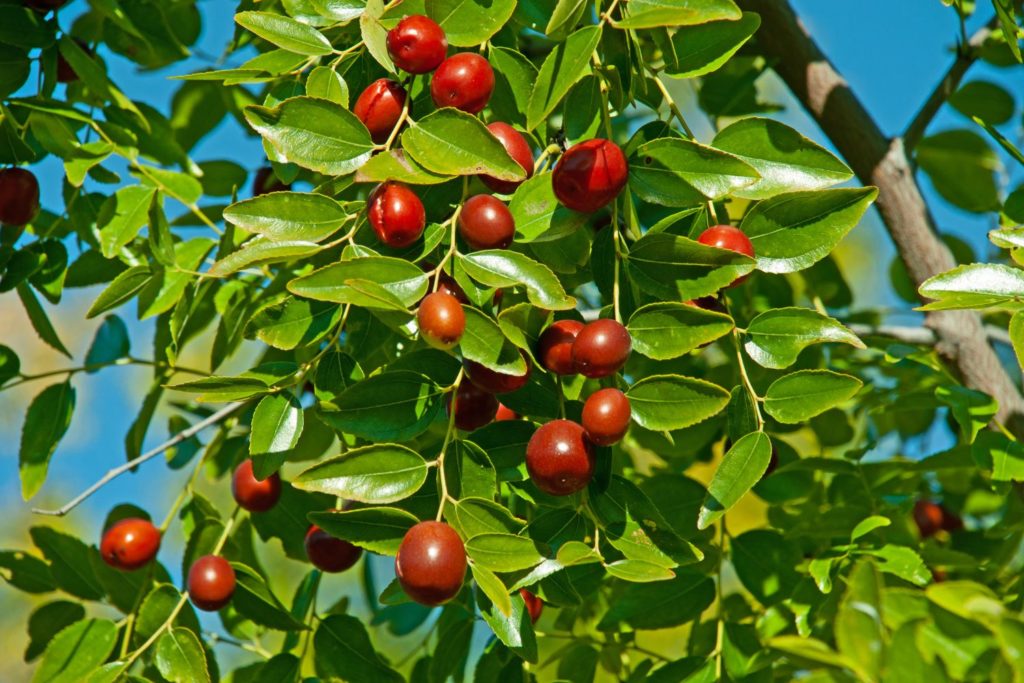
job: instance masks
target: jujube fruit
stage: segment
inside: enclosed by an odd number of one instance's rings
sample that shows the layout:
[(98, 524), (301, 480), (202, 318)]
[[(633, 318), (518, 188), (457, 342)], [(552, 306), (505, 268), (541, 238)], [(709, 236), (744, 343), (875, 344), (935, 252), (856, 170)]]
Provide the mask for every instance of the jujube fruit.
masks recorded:
[(28, 224), (35, 216), (39, 209), (39, 184), (34, 174), (26, 169), (14, 167), (0, 170), (0, 224), (19, 227)]
[(396, 182), (388, 181), (377, 186), (369, 196), (367, 202), (368, 219), (379, 240), (389, 247), (402, 248), (409, 246), (420, 237), (425, 227), (426, 221), (425, 209), (419, 197), (408, 186)]
[(440, 291), (436, 291), (426, 296), (420, 304), (417, 313), (417, 321), (421, 337), (432, 347), (442, 350), (448, 350), (455, 346), (460, 340), (465, 329), (466, 319), (462, 306), (456, 298), (450, 294)]
[(517, 413), (499, 402), (497, 411), (493, 421), (507, 421), (520, 419)]
[(408, 73), (421, 74), (435, 70), (444, 60), (447, 53), (448, 44), (444, 30), (434, 20), (422, 15), (412, 15), (404, 18), (392, 29), (388, 32), (386, 40), (387, 49), (396, 67)]
[(512, 243), (515, 230), (515, 222), (507, 206), (493, 195), (476, 195), (466, 200), (459, 215), (458, 222), (459, 233), (472, 249), (504, 249)]
[(283, 182), (275, 175), (273, 168), (268, 165), (257, 170), (254, 178), (252, 192), (253, 197), (273, 192), (290, 190), (291, 185)]
[(471, 114), (480, 113), (486, 106), (494, 89), (495, 79), (493, 69), (485, 58), (476, 53), (462, 51), (443, 61), (431, 78), (430, 89), (432, 98), (437, 108), (453, 107)]
[(939, 505), (931, 501), (919, 500), (914, 503), (912, 514), (916, 525), (922, 538), (928, 538), (938, 532), (942, 527), (942, 511)]
[(196, 560), (192, 565), (188, 573), (187, 586), (190, 600), (199, 609), (205, 611), (216, 611), (222, 608), (230, 601), (236, 586), (236, 575), (229, 562), (222, 557), (214, 555), (206, 555)]
[(509, 374), (496, 371), (474, 361), (464, 359), (463, 364), (467, 375), (471, 382), (480, 388), (492, 394), (510, 393), (519, 389), (526, 385), (529, 379), (532, 368), (530, 362), (525, 353), (520, 352), (526, 362), (526, 372), (522, 375)]
[(156, 556), (161, 544), (161, 533), (150, 521), (142, 518), (126, 518), (115, 523), (104, 533), (100, 546), (100, 553), (105, 562), (110, 566), (120, 570), (131, 571), (141, 568)]
[(631, 352), (631, 338), (627, 329), (620, 323), (611, 319), (599, 319), (584, 326), (573, 343), (572, 350), (573, 363), (576, 371), (589, 378), (599, 378), (612, 375), (624, 366)]
[(581, 422), (588, 439), (596, 445), (605, 446), (611, 445), (621, 440), (629, 428), (631, 416), (630, 402), (623, 392), (615, 388), (603, 388), (590, 395), (584, 403)]
[(576, 492), (586, 487), (593, 476), (595, 462), (593, 447), (586, 437), (582, 426), (570, 420), (560, 419), (546, 423), (536, 430), (527, 445), (525, 462), (531, 481), (543, 492), (556, 496), (565, 496)]
[[(435, 291), (445, 292), (453, 296), (462, 304), (470, 304), (469, 300), (464, 291), (455, 279), (443, 270), (438, 274), (434, 274), (435, 264), (425, 261), (420, 264), (422, 270), (428, 273), (431, 279), (437, 276), (437, 288)], [(428, 292), (423, 298), (429, 295)]]
[(571, 375), (576, 373), (572, 357), (572, 347), (579, 333), (585, 326), (583, 322), (570, 319), (556, 321), (548, 326), (542, 333), (538, 341), (537, 358), (541, 365), (551, 372), (561, 375)]
[(395, 559), (395, 569), (398, 580), (406, 594), (418, 603), (430, 606), (440, 605), (450, 600), (458, 594), (463, 585), (467, 564), (465, 549), (461, 538), (448, 524), (435, 521), (424, 521), (413, 526), (404, 536)]
[[(737, 252), (752, 258), (755, 256), (752, 241), (740, 230), (730, 225), (717, 225), (708, 228), (699, 235), (697, 241), (704, 245)], [(734, 280), (729, 286), (734, 287), (745, 281), (748, 276), (744, 275)]]
[(362, 549), (346, 541), (332, 536), (316, 525), (311, 525), (308, 530), (304, 542), (305, 549), (308, 558), (313, 565), (324, 572), (335, 573), (344, 571), (352, 567), (358, 560), (362, 553)]
[(524, 602), (533, 624), (536, 624), (542, 613), (544, 603), (540, 598), (524, 588), (520, 590), (520, 594)]
[(239, 506), (251, 512), (264, 512), (273, 508), (279, 500), (281, 493), (281, 481), (277, 472), (262, 480), (257, 479), (254, 473), (252, 459), (246, 459), (236, 468), (232, 480), (232, 493)]
[(463, 380), (459, 385), (453, 395), (450, 395), (448, 409), (450, 416), (454, 406), (454, 423), (457, 428), (466, 431), (473, 431), (494, 421), (499, 407), (499, 403), (493, 394), (479, 388), (470, 381)]
[(578, 212), (592, 213), (611, 203), (626, 185), (628, 177), (628, 163), (620, 148), (609, 140), (597, 138), (579, 143), (569, 148), (560, 158), (553, 169), (552, 180), (554, 194), (563, 205)]
[(382, 78), (370, 84), (359, 96), (352, 110), (356, 117), (367, 127), (373, 141), (379, 144), (386, 141), (399, 121), (408, 95), (402, 85), (390, 79)]
[[(511, 157), (526, 172), (526, 178), (530, 178), (534, 171), (534, 164), (533, 151), (523, 135), (509, 124), (502, 122), (493, 122), (486, 127), (497, 138)], [(523, 181), (512, 181), (502, 180), (486, 175), (480, 175), (480, 179), (492, 191), (502, 194), (512, 194)]]

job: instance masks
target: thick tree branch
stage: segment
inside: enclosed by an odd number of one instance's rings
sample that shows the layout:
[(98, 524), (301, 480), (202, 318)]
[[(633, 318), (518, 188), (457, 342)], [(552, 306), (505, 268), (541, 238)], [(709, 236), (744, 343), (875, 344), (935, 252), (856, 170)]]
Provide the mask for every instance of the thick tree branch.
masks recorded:
[[(918, 286), (930, 277), (953, 268), (955, 263), (949, 250), (939, 238), (932, 218), (919, 189), (901, 138), (888, 140), (845, 81), (802, 26), (786, 0), (739, 0), (742, 9), (759, 13), (763, 23), (756, 37), (764, 53), (774, 61), (773, 67), (839, 150), (862, 182), (879, 187), (877, 207), (913, 282)], [(938, 352), (958, 373), (966, 385), (989, 394), (998, 400), (1000, 407), (998, 418), (1018, 435), (1024, 435), (1024, 399), (988, 342), (979, 315), (966, 311), (939, 311), (928, 314), (926, 325), (936, 333)]]

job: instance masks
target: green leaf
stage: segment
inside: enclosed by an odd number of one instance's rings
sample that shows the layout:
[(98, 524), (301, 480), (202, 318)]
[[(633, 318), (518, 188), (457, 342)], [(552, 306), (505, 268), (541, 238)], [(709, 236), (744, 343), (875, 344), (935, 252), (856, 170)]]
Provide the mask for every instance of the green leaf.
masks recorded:
[(309, 515), (310, 521), (328, 533), (374, 553), (395, 556), (407, 531), (420, 521), (408, 511), (389, 507), (372, 507), (343, 511), (315, 512)]
[(1024, 481), (1024, 445), (1017, 441), (1012, 441), (1005, 436), (994, 432), (982, 431), (976, 438), (971, 450), (972, 457), (980, 468), (991, 472), (991, 476), (994, 481)]
[(28, 408), (23, 426), (19, 454), (19, 470), (23, 497), (27, 500), (36, 495), (46, 479), (50, 460), (58, 444), (68, 430), (75, 407), (76, 393), (69, 380), (64, 382), (47, 387), (34, 398)]
[(714, 581), (704, 575), (691, 573), (681, 573), (673, 579), (651, 583), (631, 583), (619, 594), (598, 625), (598, 630), (608, 630), (619, 624), (626, 624), (635, 629), (662, 629), (681, 625), (694, 620), (715, 601)]
[(374, 504), (385, 504), (404, 499), (416, 492), (426, 480), (428, 465), (420, 455), (405, 447), (395, 444), (375, 444), (351, 450), (337, 457), (320, 462), (302, 472), (293, 480), (293, 484), (300, 489), (325, 493), (349, 500)]
[[(107, 364), (130, 355), (130, 341), (125, 323), (117, 315), (110, 315), (105, 318), (98, 329), (86, 355), (85, 362), (86, 366)], [(89, 370), (93, 372), (98, 370)]]
[(49, 644), (39, 665), (32, 678), (33, 683), (80, 683), (95, 669), (105, 662), (113, 651), (117, 640), (118, 628), (113, 621), (102, 619), (90, 619), (77, 622), (60, 632)]
[(967, 118), (977, 117), (991, 125), (998, 125), (1009, 122), (1013, 116), (1015, 105), (1013, 97), (1003, 87), (988, 81), (977, 80), (964, 84), (955, 92), (949, 96), (948, 103)]
[(592, 54), (599, 44), (602, 32), (601, 27), (592, 25), (581, 28), (569, 36), (565, 42), (557, 45), (545, 58), (531, 92), (527, 110), (527, 130), (532, 131), (545, 121), (573, 86), (590, 72), (590, 62)]
[(760, 26), (760, 16), (754, 13), (744, 12), (739, 20), (715, 21), (692, 26), (680, 26), (672, 35), (670, 41), (664, 48), (665, 73), (670, 76), (680, 78), (693, 78), (713, 72), (720, 68), (750, 39)]
[(435, 173), (425, 168), (403, 150), (399, 149), (393, 149), (377, 153), (357, 171), (355, 181), (359, 183), (382, 182), (390, 180), (413, 185), (434, 185), (449, 181), (453, 175)]
[(505, 508), (489, 499), (467, 497), (459, 500), (454, 504), (454, 519), (448, 519), (460, 532), (462, 536), (469, 538), (486, 533), (501, 533), (518, 534), (524, 528), (524, 522), (516, 518)]
[(674, 375), (653, 375), (636, 382), (625, 392), (630, 402), (633, 420), (643, 427), (657, 431), (681, 429), (701, 422), (719, 413), (729, 402), (729, 392), (715, 384), (698, 379)]
[(828, 255), (840, 241), (859, 221), (878, 193), (876, 187), (849, 189), (835, 189), (781, 194), (758, 203), (745, 215), (740, 227), (753, 242), (758, 270), (774, 273), (796, 272), (812, 265)]
[(518, 348), (507, 340), (497, 322), (476, 308), (463, 306), (466, 319), (465, 330), (461, 339), (459, 348), (464, 359), (477, 362), (493, 370), (506, 374), (521, 376), (526, 373), (527, 366)]
[[(1024, 153), (993, 126), (976, 116), (971, 119), (984, 129), (1003, 149), (1007, 153), (1014, 159), (1022, 165), (1024, 165)], [(1002, 168), (1000, 164), (997, 170)]]
[(247, 336), (254, 336), (272, 347), (283, 350), (290, 350), (312, 344), (320, 340), (330, 332), (340, 319), (342, 308), (336, 305), (308, 300), (288, 296), (285, 300), (271, 304), (257, 312), (247, 325)]
[(9, 347), (4, 345), (0, 345), (0, 387), (8, 381), (16, 377), (20, 374), (20, 360), (15, 351)]
[(243, 400), (267, 393), (270, 387), (266, 382), (259, 378), (242, 376), (236, 377), (212, 376), (194, 380), (166, 386), (173, 390), (200, 394), (196, 400), (200, 402), (227, 402)]
[(148, 220), (149, 209), (156, 191), (153, 187), (141, 185), (132, 185), (119, 190), (104, 202), (100, 215), (106, 219), (99, 227), (99, 239), (103, 256), (109, 259), (115, 257), (119, 251), (133, 240)]
[(253, 412), (249, 451), (253, 464), (253, 472), (257, 479), (265, 479), (276, 472), (285, 461), (290, 450), (296, 446), (303, 429), (304, 417), (302, 408), (298, 400), (292, 395), (282, 393), (264, 397)]
[(494, 572), (513, 572), (529, 569), (537, 565), (544, 559), (541, 547), (529, 537), (498, 533), (483, 533), (472, 537), (466, 541), (466, 551), (474, 562)]
[(785, 124), (769, 119), (753, 117), (738, 121), (719, 132), (712, 143), (717, 148), (735, 155), (756, 169), (761, 178), (752, 185), (740, 189), (733, 193), (737, 196), (752, 199), (764, 199), (786, 192), (804, 190), (817, 190), (850, 180), (854, 175), (847, 166), (832, 154)]
[(425, 4), (426, 14), (440, 25), (444, 31), (450, 45), (458, 47), (474, 47), (486, 42), (502, 28), (512, 15), (516, 7), (516, 0), (426, 0)]
[(419, 267), (402, 259), (388, 257), (368, 256), (338, 262), (291, 281), (287, 288), (294, 294), (311, 299), (336, 303), (351, 303), (362, 306), (379, 307), (383, 305), (366, 300), (365, 291), (353, 286), (353, 281), (363, 280), (375, 283), (397, 298), (407, 309), (416, 304), (428, 290), (428, 277)]
[(668, 580), (676, 576), (675, 572), (660, 565), (642, 560), (632, 559), (623, 559), (607, 564), (605, 568), (609, 574), (617, 578), (634, 583), (645, 583)]
[(57, 589), (49, 567), (44, 561), (33, 555), (19, 551), (0, 551), (0, 577), (16, 589), (29, 593), (45, 593)]
[(340, 22), (348, 22), (358, 17), (363, 11), (366, 3), (361, 0), (310, 0), (311, 4), (321, 16)]
[(803, 422), (832, 408), (853, 397), (863, 385), (862, 381), (855, 377), (826, 370), (801, 370), (780, 378), (770, 385), (764, 398), (764, 408), (768, 414), (780, 422), (788, 424), (797, 424)]
[(172, 683), (199, 683), (210, 680), (206, 659), (206, 654), (200, 641), (194, 632), (186, 628), (176, 627), (164, 632), (156, 642), (155, 663), (162, 677)]
[(906, 581), (922, 587), (932, 583), (933, 578), (932, 573), (918, 553), (908, 547), (886, 544), (880, 548), (860, 550), (858, 554), (868, 555), (874, 558), (880, 571), (894, 575)]
[(375, 375), (354, 384), (339, 395), (321, 414), (322, 419), (338, 430), (374, 441), (396, 440), (401, 441), (412, 439), (426, 430), (442, 408), (444, 391), (425, 376), (409, 370), (397, 370)]
[(310, 72), (306, 82), (306, 94), (311, 97), (333, 101), (345, 107), (349, 105), (349, 93), (348, 86), (344, 79), (331, 68), (323, 66), (317, 66)]
[(559, 0), (551, 12), (550, 18), (544, 30), (544, 34), (553, 39), (558, 40), (566, 36), (578, 23), (588, 5), (587, 0)]
[(529, 301), (535, 305), (550, 310), (568, 310), (575, 307), (577, 301), (566, 293), (559, 279), (544, 265), (521, 254), (505, 250), (483, 250), (459, 256), (459, 263), (470, 277), (487, 286), (496, 287), (508, 287), (520, 285), (525, 287)]
[(288, 482), (282, 486), (280, 499), (272, 509), (250, 517), (253, 526), (261, 539), (268, 543), (275, 538), (280, 540), (282, 549), (287, 557), (304, 562), (308, 561), (304, 540), (309, 527), (308, 514), (328, 508), (336, 502), (330, 497), (322, 494), (300, 491)]
[(278, 47), (297, 54), (312, 56), (321, 56), (331, 54), (333, 48), (328, 40), (315, 28), (283, 15), (269, 12), (245, 11), (235, 15), (236, 23)]
[(24, 659), (27, 663), (38, 657), (58, 633), (73, 624), (85, 618), (85, 609), (81, 603), (64, 600), (59, 600), (44, 604), (33, 611), (29, 618), (27, 628), (30, 640), (25, 652)]
[(118, 307), (136, 295), (150, 280), (152, 272), (148, 266), (141, 265), (132, 267), (118, 274), (103, 292), (99, 295), (86, 314), (87, 319), (93, 318), (105, 312)]
[(320, 622), (313, 639), (316, 671), (320, 677), (332, 677), (358, 683), (401, 683), (405, 679), (397, 672), (388, 666), (374, 649), (365, 627), (361, 621), (354, 616), (339, 614), (333, 614)]
[(44, 343), (71, 359), (71, 354), (64, 345), (34, 293), (27, 284), (23, 283), (16, 287), (17, 292), (34, 331)]
[(672, 137), (655, 139), (640, 146), (629, 156), (629, 186), (641, 199), (656, 204), (673, 207), (696, 206), (708, 200), (719, 199), (758, 181), (760, 176), (752, 166), (730, 154), (682, 138)]
[(779, 533), (766, 529), (754, 529), (732, 538), (731, 555), (735, 569), (741, 582), (760, 603), (767, 606), (775, 604), (789, 597), (800, 582), (801, 577), (795, 568), (802, 560), (799, 546)]
[(66, 592), (84, 600), (98, 600), (104, 595), (104, 591), (95, 574), (90, 559), (97, 551), (84, 543), (78, 537), (63, 533), (49, 527), (31, 527), (29, 532), (34, 544), (38, 547), (50, 565), (50, 571), (57, 586)]
[(0, 42), (18, 47), (27, 49), (36, 48), (45, 48), (54, 44), (55, 40), (54, 25), (44, 20), (43, 15), (19, 3), (17, 6), (13, 4), (0, 6)]
[[(138, 610), (134, 635), (134, 645), (140, 645), (147, 640), (164, 625), (180, 601), (181, 593), (176, 587), (168, 583), (160, 583), (155, 585), (143, 600)], [(187, 602), (179, 612), (174, 621), (175, 626), (188, 628), (198, 633), (200, 627), (194, 609)]]
[(381, 22), (381, 17), (385, 10), (384, 0), (367, 0), (365, 10), (359, 18), (360, 31), (368, 52), (383, 68), (392, 74), (396, 73), (396, 69), (390, 56), (386, 44), (388, 29)]
[(741, 253), (706, 246), (688, 238), (664, 233), (646, 234), (632, 246), (626, 260), (627, 269), (641, 289), (654, 295), (671, 300), (675, 299), (690, 300), (712, 294), (753, 270), (754, 261)]
[(201, 183), (194, 177), (175, 171), (149, 166), (139, 166), (132, 173), (144, 184), (159, 190), (187, 205), (195, 204), (200, 198), (203, 192)]
[(733, 329), (734, 323), (728, 315), (703, 309), (697, 306), (668, 302), (650, 304), (636, 310), (630, 318), (627, 325), (635, 351), (655, 360), (667, 360), (678, 357), (722, 337)]
[(821, 343), (845, 343), (860, 349), (866, 348), (863, 342), (847, 328), (834, 319), (810, 309), (787, 307), (767, 311), (755, 317), (749, 324), (745, 333), (750, 339), (743, 345), (750, 357), (765, 368), (780, 369), (793, 365), (802, 350), (811, 345)]
[(1024, 368), (1024, 310), (1014, 313), (1010, 320), (1008, 330), (1013, 348), (1020, 367)]
[(862, 672), (866, 680), (878, 680), (885, 652), (886, 629), (883, 623), (881, 580), (873, 563), (868, 561), (861, 561), (855, 565), (847, 580), (847, 589), (839, 606), (835, 618), (835, 636), (839, 652), (858, 664), (857, 671)]
[(350, 112), (340, 105), (331, 101), (305, 97), (295, 97), (286, 100), (274, 108), (251, 105), (244, 109), (246, 121), (286, 160), (312, 170), (331, 175), (344, 175), (354, 171), (369, 159), (373, 149), (373, 143), (365, 126)]
[(522, 303), (503, 309), (498, 316), (498, 325), (508, 340), (532, 356), (534, 350), (537, 346), (541, 334), (550, 324), (552, 320), (552, 315), (550, 311), (536, 307), (528, 303)]
[(231, 604), (241, 615), (259, 625), (278, 630), (286, 631), (307, 630), (307, 626), (289, 613), (271, 591), (264, 578), (248, 566), (237, 562), (231, 562), (236, 575), (236, 587)]
[(738, 440), (723, 457), (708, 487), (708, 491), (698, 519), (698, 529), (706, 529), (732, 507), (760, 480), (767, 468), (771, 458), (772, 446), (769, 437), (763, 432), (753, 432)]
[(1003, 168), (997, 154), (982, 137), (970, 130), (947, 130), (922, 139), (916, 147), (916, 160), (922, 170), (927, 173), (939, 194), (947, 201), (964, 210), (980, 213), (998, 210), (1000, 203), (996, 174)]
[(507, 589), (503, 582), (494, 573), (482, 566), (475, 563), (470, 566), (476, 584), (503, 616), (508, 617), (512, 615), (512, 602)]
[(936, 398), (950, 407), (953, 416), (959, 425), (967, 443), (973, 443), (978, 433), (988, 425), (998, 412), (998, 402), (987, 394), (957, 385), (937, 386), (935, 392)]
[(208, 272), (210, 277), (226, 277), (239, 271), (253, 266), (294, 260), (311, 256), (324, 248), (315, 243), (302, 241), (286, 242), (273, 242), (259, 237), (246, 243), (242, 248), (215, 262)]
[(919, 288), (919, 292), (923, 297), (937, 300), (924, 305), (920, 310), (971, 309), (979, 309), (1024, 301), (1024, 271), (1013, 266), (998, 264), (975, 263), (959, 266), (951, 270), (928, 279)]
[(589, 221), (589, 215), (573, 211), (563, 206), (554, 195), (550, 173), (545, 173), (531, 177), (517, 188), (509, 204), (509, 208), (515, 223), (515, 243), (544, 242), (554, 240), (577, 232)]
[(699, 24), (719, 20), (737, 20), (742, 17), (742, 13), (732, 0), (630, 0), (626, 7), (625, 18), (613, 23), (616, 27), (633, 29), (652, 28), (662, 26), (683, 26)]
[(353, 217), (342, 204), (321, 194), (292, 192), (269, 193), (235, 203), (224, 209), (223, 215), (226, 220), (250, 233), (257, 234), (276, 242), (288, 242), (295, 241), (318, 242), (330, 236)]
[(3, 45), (0, 49), (0, 96), (5, 98), (19, 89), (27, 80), (31, 70), (31, 61), (26, 51), (13, 46)]
[(1018, 28), (1012, 0), (993, 0), (993, 4), (1003, 32), (1005, 41), (1018, 63), (1024, 62), (1019, 45)]
[(509, 154), (499, 140), (487, 130), (486, 126), (474, 116), (446, 106), (411, 124), (402, 134), (402, 147), (411, 158), (432, 173), (451, 176), (484, 174), (503, 180), (515, 181), (525, 179), (525, 171)]
[[(502, 644), (520, 657), (529, 662), (536, 662), (538, 657), (536, 637), (529, 612), (521, 595), (517, 591), (509, 600), (509, 610), (506, 614), (498, 606), (502, 603), (497, 603), (490, 599), (490, 594), (486, 592), (480, 598), (480, 611), (483, 618)], [(482, 568), (474, 565), (473, 569), (475, 578), (478, 570), (487, 571)]]

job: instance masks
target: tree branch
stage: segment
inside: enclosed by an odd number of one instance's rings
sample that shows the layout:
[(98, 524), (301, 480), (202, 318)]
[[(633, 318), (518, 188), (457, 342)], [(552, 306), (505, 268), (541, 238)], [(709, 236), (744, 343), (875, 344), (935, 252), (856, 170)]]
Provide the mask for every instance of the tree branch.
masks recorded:
[[(772, 66), (833, 142), (862, 182), (879, 187), (877, 207), (913, 282), (918, 286), (930, 277), (953, 268), (956, 262), (935, 230), (935, 224), (918, 187), (901, 138), (888, 140), (845, 81), (802, 26), (786, 0), (739, 0), (742, 9), (759, 13), (763, 23), (757, 34), (758, 43), (765, 54), (774, 61)], [(927, 316), (926, 325), (936, 334), (936, 349), (967, 386), (991, 394), (1000, 404), (999, 419), (1018, 435), (1024, 435), (1024, 399), (987, 340), (979, 315), (969, 311), (934, 311)]]
[[(890, 338), (903, 343), (927, 346), (934, 346), (938, 341), (935, 331), (930, 328), (922, 326), (870, 325), (857, 323), (846, 323), (847, 327), (855, 334), (861, 337), (879, 336)], [(994, 325), (986, 325), (983, 329), (990, 342), (1012, 345), (1008, 332), (1004, 329)]]

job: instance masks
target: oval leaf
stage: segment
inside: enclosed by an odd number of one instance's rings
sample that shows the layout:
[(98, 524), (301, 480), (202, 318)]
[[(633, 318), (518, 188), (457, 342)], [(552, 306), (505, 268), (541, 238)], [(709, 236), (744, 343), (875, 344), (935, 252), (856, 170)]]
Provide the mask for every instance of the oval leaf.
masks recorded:
[(772, 447), (769, 437), (763, 432), (754, 432), (739, 439), (724, 456), (708, 487), (708, 492), (698, 518), (698, 529), (705, 529), (732, 507), (761, 479), (769, 464), (771, 457)]
[(630, 401), (633, 419), (643, 427), (656, 431), (681, 429), (696, 424), (717, 414), (729, 403), (730, 393), (716, 384), (697, 379), (675, 375), (657, 375), (648, 377), (634, 384), (626, 393)]
[(764, 407), (767, 413), (780, 422), (790, 424), (797, 424), (823, 413), (854, 396), (863, 385), (862, 381), (855, 377), (826, 370), (803, 370), (784, 376), (771, 384), (764, 398)]
[(395, 444), (376, 444), (352, 450), (335, 458), (318, 463), (301, 473), (293, 482), (297, 488), (330, 494), (345, 499), (374, 504), (392, 503), (412, 495), (426, 480), (428, 466), (421, 456), (408, 448)]

